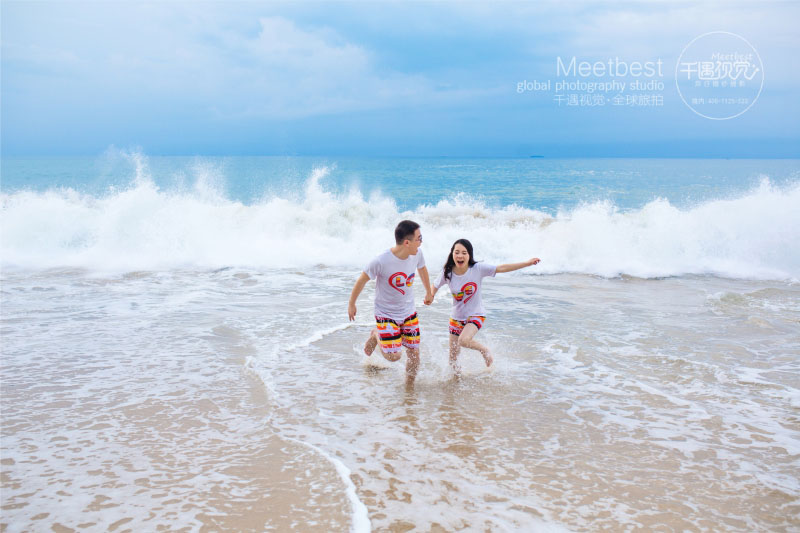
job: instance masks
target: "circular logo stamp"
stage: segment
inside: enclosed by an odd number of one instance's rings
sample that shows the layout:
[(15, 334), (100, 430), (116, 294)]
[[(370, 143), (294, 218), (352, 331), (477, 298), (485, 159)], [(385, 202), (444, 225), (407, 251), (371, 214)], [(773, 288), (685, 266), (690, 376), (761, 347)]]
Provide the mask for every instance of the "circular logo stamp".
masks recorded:
[(684, 103), (694, 112), (703, 117), (714, 120), (724, 120), (734, 118), (742, 114), (752, 106), (758, 98), (763, 87), (764, 79), (763, 65), (760, 56), (752, 45), (744, 38), (734, 33), (722, 31), (715, 31), (700, 35), (687, 44), (676, 63), (675, 78), (678, 91)]

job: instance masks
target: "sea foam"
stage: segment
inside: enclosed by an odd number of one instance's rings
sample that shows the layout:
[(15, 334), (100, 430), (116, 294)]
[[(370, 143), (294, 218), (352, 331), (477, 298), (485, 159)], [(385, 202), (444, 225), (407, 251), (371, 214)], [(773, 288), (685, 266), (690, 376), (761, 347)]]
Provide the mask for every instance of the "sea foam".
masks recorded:
[(366, 197), (357, 187), (341, 193), (326, 188), (327, 166), (314, 169), (301, 190), (276, 191), (249, 205), (230, 199), (219, 188), (200, 178), (193, 187), (166, 191), (157, 187), (142, 165), (128, 188), (91, 196), (71, 189), (51, 189), (44, 192), (19, 191), (2, 194), (0, 259), (4, 268), (38, 269), (75, 267), (98, 271), (118, 271), (217, 268), (231, 266), (258, 268), (304, 268), (320, 265), (361, 269), (370, 258), (393, 243), (393, 228), (400, 219), (414, 219), (422, 225), (423, 249), (431, 273), (440, 269), (454, 239), (465, 237), (473, 241), (476, 259), (499, 263), (541, 257), (541, 264), (523, 273), (577, 272), (612, 277), (622, 274), (646, 278), (693, 274), (708, 274), (734, 278), (798, 280), (800, 269), (800, 182), (778, 187), (765, 178), (756, 187), (736, 197), (721, 198), (680, 209), (664, 199), (656, 199), (637, 209), (622, 210), (609, 201), (586, 203), (554, 215), (516, 205), (492, 207), (474, 197), (462, 193), (403, 212), (386, 192)]

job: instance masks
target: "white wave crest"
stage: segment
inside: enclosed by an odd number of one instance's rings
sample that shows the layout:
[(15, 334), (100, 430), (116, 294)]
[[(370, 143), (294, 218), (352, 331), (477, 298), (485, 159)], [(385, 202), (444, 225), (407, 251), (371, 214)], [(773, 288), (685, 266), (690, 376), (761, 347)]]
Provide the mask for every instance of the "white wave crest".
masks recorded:
[(0, 254), (3, 268), (81, 267), (94, 270), (119, 271), (238, 266), (261, 268), (298, 268), (321, 265), (359, 268), (380, 251), (392, 245), (394, 225), (401, 219), (414, 219), (422, 225), (424, 253), (431, 273), (440, 268), (455, 238), (471, 239), (477, 259), (493, 262), (512, 262), (538, 255), (541, 265), (523, 272), (545, 273), (576, 272), (608, 276), (658, 277), (687, 274), (710, 274), (736, 278), (799, 279), (800, 273), (800, 182), (778, 188), (764, 178), (759, 186), (738, 197), (710, 201), (682, 210), (659, 198), (638, 209), (622, 211), (608, 201), (585, 204), (554, 215), (513, 205), (494, 209), (463, 193), (411, 211), (400, 211), (395, 201), (384, 193), (366, 198), (357, 188), (345, 193), (330, 192), (322, 184), (329, 171), (326, 167), (314, 169), (301, 194), (294, 190), (272, 195), (250, 206), (229, 199), (210, 183), (200, 179), (190, 190), (162, 191), (147, 176), (146, 162), (140, 164), (130, 188), (100, 196), (85, 195), (70, 189), (2, 194)]

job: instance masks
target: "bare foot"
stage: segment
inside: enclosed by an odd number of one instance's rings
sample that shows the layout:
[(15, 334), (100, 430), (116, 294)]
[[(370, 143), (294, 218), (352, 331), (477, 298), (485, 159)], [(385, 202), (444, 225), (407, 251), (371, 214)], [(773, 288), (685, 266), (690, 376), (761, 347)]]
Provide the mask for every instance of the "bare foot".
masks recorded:
[(367, 356), (371, 356), (377, 345), (378, 340), (376, 339), (374, 335), (370, 335), (364, 347), (364, 351)]
[(460, 377), (461, 375), (461, 366), (457, 360), (458, 359), (452, 359), (451, 357), (450, 362), (450, 366), (453, 372), (453, 376)]
[(487, 350), (484, 352), (482, 352), (483, 357), (485, 361), (487, 367), (491, 366), (493, 362), (493, 357), (490, 352)]

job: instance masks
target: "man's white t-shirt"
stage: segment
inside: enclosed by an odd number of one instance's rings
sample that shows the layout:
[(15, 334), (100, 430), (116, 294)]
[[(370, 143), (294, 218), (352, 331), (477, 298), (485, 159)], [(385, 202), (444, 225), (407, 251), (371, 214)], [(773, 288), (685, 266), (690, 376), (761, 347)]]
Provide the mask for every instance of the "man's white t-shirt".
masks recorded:
[(415, 306), (412, 287), (417, 269), (424, 267), (425, 263), (422, 251), (418, 250), (416, 255), (410, 255), (404, 260), (399, 259), (392, 253), (391, 248), (387, 250), (373, 259), (364, 270), (370, 279), (376, 280), (376, 291), (374, 311), (375, 316), (386, 317), (394, 320), (400, 324), (415, 312)]
[(486, 316), (481, 301), (481, 289), (482, 279), (487, 276), (495, 277), (496, 271), (496, 266), (480, 262), (473, 265), (461, 276), (452, 271), (450, 281), (445, 280), (443, 269), (433, 286), (439, 288), (447, 284), (453, 296), (453, 306), (451, 318), (462, 321), (466, 320), (471, 316)]

